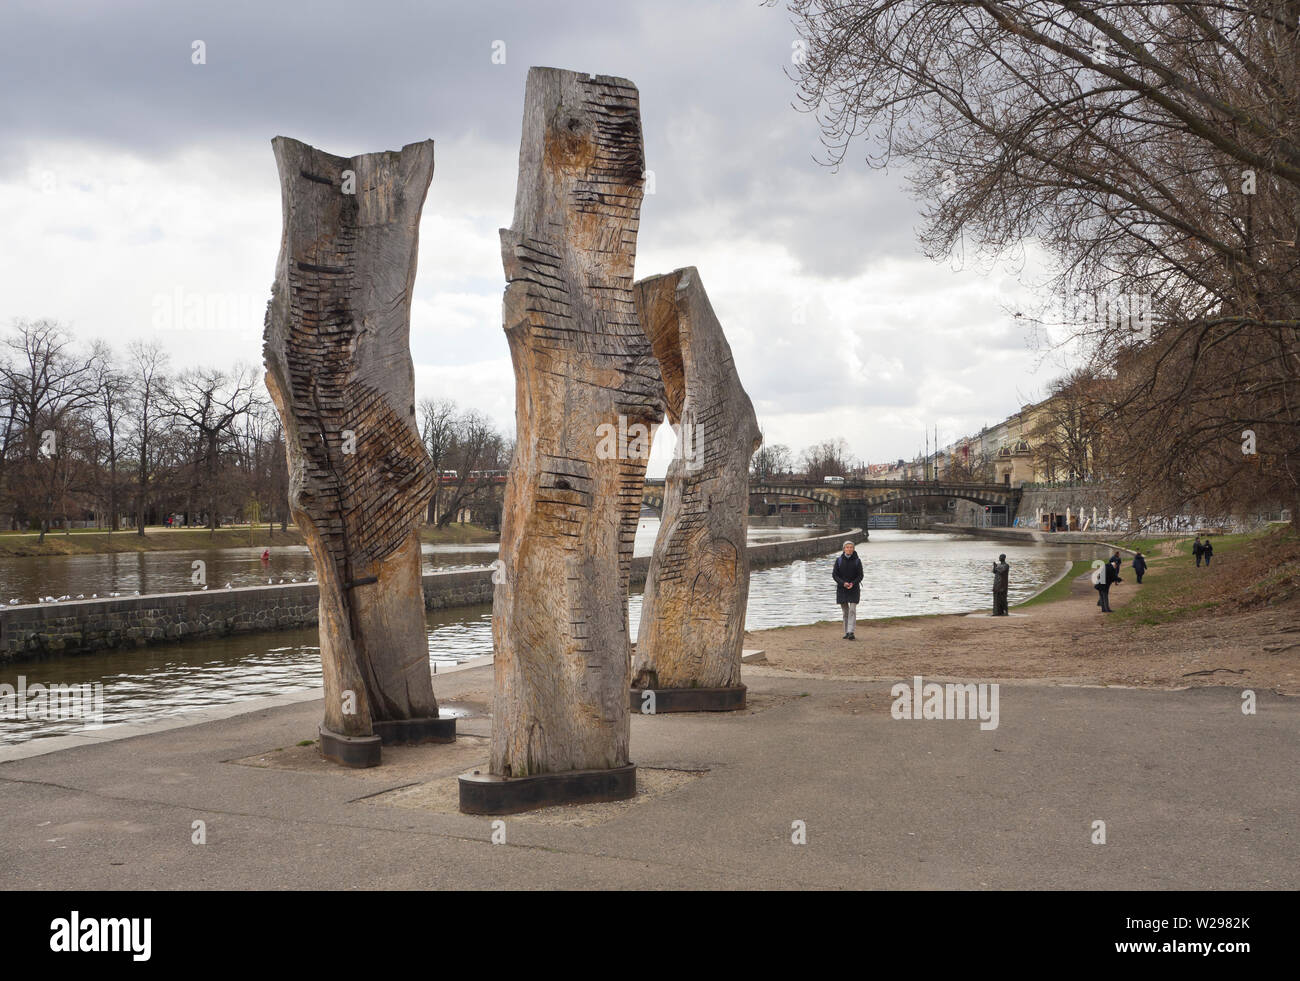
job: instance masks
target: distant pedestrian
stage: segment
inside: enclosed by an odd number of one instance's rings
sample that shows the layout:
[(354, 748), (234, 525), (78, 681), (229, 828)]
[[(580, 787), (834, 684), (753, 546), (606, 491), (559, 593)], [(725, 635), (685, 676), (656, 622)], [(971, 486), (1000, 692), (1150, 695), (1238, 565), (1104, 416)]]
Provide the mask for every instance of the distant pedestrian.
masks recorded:
[(843, 611), (844, 639), (855, 640), (856, 610), (860, 597), (860, 584), (864, 576), (863, 566), (860, 558), (855, 553), (854, 543), (846, 541), (843, 546), (843, 551), (836, 559), (833, 570), (833, 577), (837, 585), (837, 602)]
[(1195, 539), (1192, 550), (1195, 560), (1196, 567), (1200, 567), (1202, 562), (1202, 558), (1204, 547), (1198, 534)]
[(1141, 585), (1147, 566), (1146, 561), (1142, 553), (1138, 551), (1133, 559), (1131, 564), (1135, 574), (1137, 583)]
[(1210, 537), (1207, 535), (1202, 547), (1202, 554), (1206, 568), (1209, 566), (1213, 553), (1213, 547), (1210, 541)]

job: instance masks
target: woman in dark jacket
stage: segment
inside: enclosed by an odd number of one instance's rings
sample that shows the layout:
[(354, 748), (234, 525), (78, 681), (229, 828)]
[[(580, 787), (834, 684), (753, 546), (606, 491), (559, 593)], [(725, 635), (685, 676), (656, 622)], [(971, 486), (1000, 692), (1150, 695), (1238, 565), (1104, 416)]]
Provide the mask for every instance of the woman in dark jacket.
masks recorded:
[(856, 608), (860, 598), (860, 584), (864, 576), (864, 572), (861, 560), (855, 553), (854, 543), (845, 541), (842, 554), (836, 558), (833, 570), (833, 577), (837, 585), (837, 602), (843, 611), (844, 631), (844, 639), (855, 640)]
[(1147, 568), (1147, 564), (1143, 555), (1140, 551), (1135, 554), (1131, 564), (1135, 574), (1137, 583), (1141, 584), (1143, 576)]
[(1202, 553), (1205, 565), (1209, 567), (1213, 553), (1213, 547), (1208, 535), (1202, 545)]

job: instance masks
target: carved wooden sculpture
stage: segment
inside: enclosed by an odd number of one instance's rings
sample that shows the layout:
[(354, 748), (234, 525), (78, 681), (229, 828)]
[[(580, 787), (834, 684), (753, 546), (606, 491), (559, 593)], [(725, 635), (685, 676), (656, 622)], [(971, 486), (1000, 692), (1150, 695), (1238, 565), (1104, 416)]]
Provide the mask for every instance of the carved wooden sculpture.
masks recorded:
[(557, 801), (621, 799), (635, 794), (635, 770), (629, 763), (628, 687), (630, 662), (627, 610), (628, 578), (652, 427), (662, 419), (663, 389), (650, 345), (638, 322), (632, 289), (637, 229), (643, 186), (643, 153), (637, 89), (627, 80), (535, 67), (528, 74), (516, 204), (512, 227), (501, 232), (506, 279), (504, 322), (516, 374), (516, 447), (506, 485), (500, 552), (503, 575), (493, 594), (495, 689), (489, 775), (461, 777), (460, 809), (475, 813), (506, 813)]
[(283, 236), (264, 336), (267, 385), (284, 425), (288, 454), (290, 507), (315, 561), (320, 587), (319, 629), (325, 693), (321, 748), (325, 756), (348, 765), (378, 764), (380, 742), (454, 740), (454, 720), (440, 720), (432, 688), (422, 592), (418, 524), (432, 490), (433, 467), (418, 435), (414, 406), (414, 378), (408, 338), (412, 286), (416, 269), (419, 218), (433, 171), (433, 141), (411, 144), (401, 150), (341, 158), (281, 136), (273, 141), (282, 190)]
[[(694, 266), (639, 281), (635, 286), (638, 314), (656, 355), (665, 386), (669, 421), (678, 429), (678, 451), (667, 472), (661, 525), (647, 576), (633, 670), (632, 706), (655, 712), (744, 708), (744, 689), (739, 680), (749, 577), (746, 545), (750, 459), (762, 440), (751, 401), (740, 383), (729, 346)], [(654, 689), (653, 701), (643, 692)]]

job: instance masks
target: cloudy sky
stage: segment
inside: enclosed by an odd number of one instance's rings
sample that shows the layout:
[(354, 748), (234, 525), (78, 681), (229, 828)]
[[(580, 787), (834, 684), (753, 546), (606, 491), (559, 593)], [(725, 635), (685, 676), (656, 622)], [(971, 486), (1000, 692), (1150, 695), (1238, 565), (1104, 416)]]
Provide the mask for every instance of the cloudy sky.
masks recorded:
[[(525, 77), (530, 64), (624, 76), (639, 87), (647, 161), (655, 186), (642, 208), (637, 277), (695, 264), (722, 322), (768, 441), (800, 448), (841, 435), (868, 463), (912, 456), (935, 424), (942, 442), (997, 422), (1037, 396), (1062, 367), (1035, 348), (1008, 311), (1028, 295), (1013, 270), (974, 270), (921, 257), (914, 241), (919, 212), (900, 173), (869, 170), (861, 145), (837, 173), (819, 164), (816, 120), (793, 109), (794, 87), (785, 74), (795, 36), (786, 11), (749, 0), (665, 0), (644, 4), (533, 2), (178, 2), (174, 0), (7, 0), (0, 44), (0, 193), (0, 321), (53, 317), (84, 341), (103, 337), (122, 351), (131, 338), (162, 338), (175, 365), (260, 363), (262, 319), (279, 245), (281, 214), (271, 137), (285, 134), (343, 156), (435, 139), (435, 172), (423, 216), (411, 334), (418, 392), (479, 409), (513, 432), (513, 379), (500, 317), (503, 281), (497, 231), (511, 221)], [(658, 440), (651, 472), (661, 472), (671, 441)], [(183, 315), (196, 296), (210, 313), (197, 323)], [(203, 41), (205, 64), (194, 64), (195, 41)]]

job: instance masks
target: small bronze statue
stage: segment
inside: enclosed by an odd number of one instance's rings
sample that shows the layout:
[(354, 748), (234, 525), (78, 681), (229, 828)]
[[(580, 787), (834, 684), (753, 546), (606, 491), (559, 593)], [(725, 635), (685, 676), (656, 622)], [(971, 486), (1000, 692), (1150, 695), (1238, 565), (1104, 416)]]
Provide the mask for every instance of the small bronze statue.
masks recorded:
[(1008, 608), (1009, 564), (1005, 561), (1006, 555), (1000, 553), (998, 562), (993, 564), (994, 581), (993, 586), (994, 607), (992, 616), (1009, 616)]

